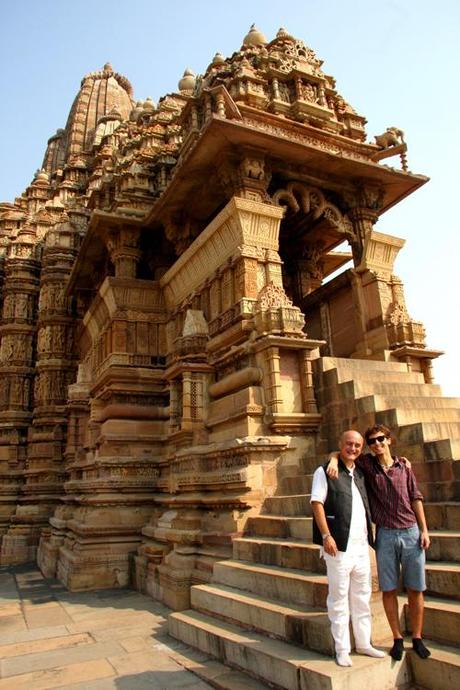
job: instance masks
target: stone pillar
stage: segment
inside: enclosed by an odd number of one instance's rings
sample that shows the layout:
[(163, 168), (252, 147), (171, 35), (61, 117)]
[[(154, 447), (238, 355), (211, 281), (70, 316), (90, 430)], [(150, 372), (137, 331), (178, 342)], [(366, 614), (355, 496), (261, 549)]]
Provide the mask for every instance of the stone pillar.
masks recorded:
[(425, 342), (425, 331), (422, 323), (411, 320), (406, 307), (402, 281), (393, 274), (393, 266), (398, 253), (405, 243), (402, 239), (374, 231), (370, 231), (365, 238), (360, 263), (356, 266), (352, 283), (354, 296), (362, 329), (362, 338), (352, 356), (359, 357), (386, 358), (385, 352), (389, 352), (392, 358), (408, 362), (413, 370), (423, 372), (427, 382), (432, 380), (429, 360), (440, 355), (438, 351), (427, 352)]
[(74, 380), (76, 366), (73, 351), (73, 325), (64, 291), (64, 287), (71, 270), (79, 245), (79, 233), (68, 221), (48, 230), (43, 251), (37, 331), (37, 352), (34, 400), (33, 421), (28, 430), (27, 474), (22, 490), (21, 504), (16, 511), (14, 525), (5, 541), (17, 545), (9, 547), (9, 559), (16, 562), (35, 558), (41, 528), (48, 526), (48, 520), (59, 503), (63, 492), (66, 421), (67, 386)]
[(115, 230), (110, 233), (107, 242), (110, 256), (115, 268), (115, 276), (118, 278), (136, 278), (137, 265), (140, 259), (141, 253), (138, 246), (139, 238), (139, 231), (128, 227)]
[(0, 513), (0, 532), (4, 534), (1, 545), (0, 564), (7, 565), (24, 562), (33, 558), (35, 552), (30, 548), (28, 527), (17, 522), (21, 515), (27, 516), (30, 512), (30, 507), (20, 495), (26, 463), (27, 435), (32, 418), (32, 395), (34, 371), (33, 346), (36, 330), (35, 322), (38, 297), (40, 264), (37, 252), (36, 239), (31, 228), (25, 228), (9, 246), (6, 256), (3, 316), (0, 332), (1, 338), (0, 361), (0, 469), (1, 473), (0, 482), (6, 482)]

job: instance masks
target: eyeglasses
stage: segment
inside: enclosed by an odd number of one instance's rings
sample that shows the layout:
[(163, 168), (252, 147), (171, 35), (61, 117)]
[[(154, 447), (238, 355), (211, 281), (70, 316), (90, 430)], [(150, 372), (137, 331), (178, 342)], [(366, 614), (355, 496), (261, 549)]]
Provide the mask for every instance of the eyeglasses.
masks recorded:
[(383, 435), (382, 435), (380, 436), (379, 436), (367, 439), (367, 442), (368, 446), (373, 445), (377, 442), (382, 443), (386, 440), (387, 437)]

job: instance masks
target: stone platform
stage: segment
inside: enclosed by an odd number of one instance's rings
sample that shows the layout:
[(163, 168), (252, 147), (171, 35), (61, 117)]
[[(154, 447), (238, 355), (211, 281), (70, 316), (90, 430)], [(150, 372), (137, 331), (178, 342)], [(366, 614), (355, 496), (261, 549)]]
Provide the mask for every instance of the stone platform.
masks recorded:
[(219, 676), (219, 670), (214, 661), (207, 663), (207, 657), (203, 654), (199, 657), (184, 645), (168, 637), (166, 627), (167, 608), (131, 590), (109, 590), (87, 593), (69, 593), (55, 580), (45, 579), (33, 565), (0, 569), (0, 690), (48, 689), (73, 690), (161, 690), (205, 690), (212, 687), (185, 668), (193, 662), (212, 675)]

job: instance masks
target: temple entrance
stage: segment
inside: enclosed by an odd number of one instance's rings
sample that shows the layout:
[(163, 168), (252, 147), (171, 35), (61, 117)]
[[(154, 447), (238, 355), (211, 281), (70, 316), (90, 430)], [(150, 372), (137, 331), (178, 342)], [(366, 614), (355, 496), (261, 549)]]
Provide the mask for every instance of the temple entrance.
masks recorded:
[[(343, 203), (338, 196), (300, 182), (290, 182), (275, 192), (272, 197), (276, 204), (286, 207), (286, 211), (280, 229), (279, 253), (283, 263), (282, 275), (284, 288), (291, 301), (303, 311), (307, 321), (307, 330), (310, 336), (327, 341), (322, 354), (330, 354), (334, 349), (334, 330), (331, 326), (331, 321), (323, 302), (327, 294), (329, 298), (334, 294), (335, 311), (343, 312), (347, 304), (347, 309), (353, 306), (353, 299), (350, 300), (351, 282), (344, 278), (345, 273), (340, 273), (330, 281), (326, 280), (353, 259), (351, 244), (353, 236), (352, 225), (340, 207)], [(341, 331), (340, 318), (334, 320)], [(348, 347), (354, 348), (354, 343), (350, 343)], [(348, 314), (345, 319), (350, 323)]]

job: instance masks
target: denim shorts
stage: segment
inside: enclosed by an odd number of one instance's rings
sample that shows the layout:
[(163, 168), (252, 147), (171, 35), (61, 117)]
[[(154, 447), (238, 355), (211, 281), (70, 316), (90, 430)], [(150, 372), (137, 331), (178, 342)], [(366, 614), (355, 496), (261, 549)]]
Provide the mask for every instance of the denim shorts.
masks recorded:
[(425, 553), (420, 544), (420, 531), (417, 525), (404, 529), (396, 529), (378, 528), (376, 543), (376, 553), (379, 584), (381, 591), (390, 591), (398, 588), (400, 573), (402, 569), (403, 586), (418, 592), (426, 590), (425, 575)]

